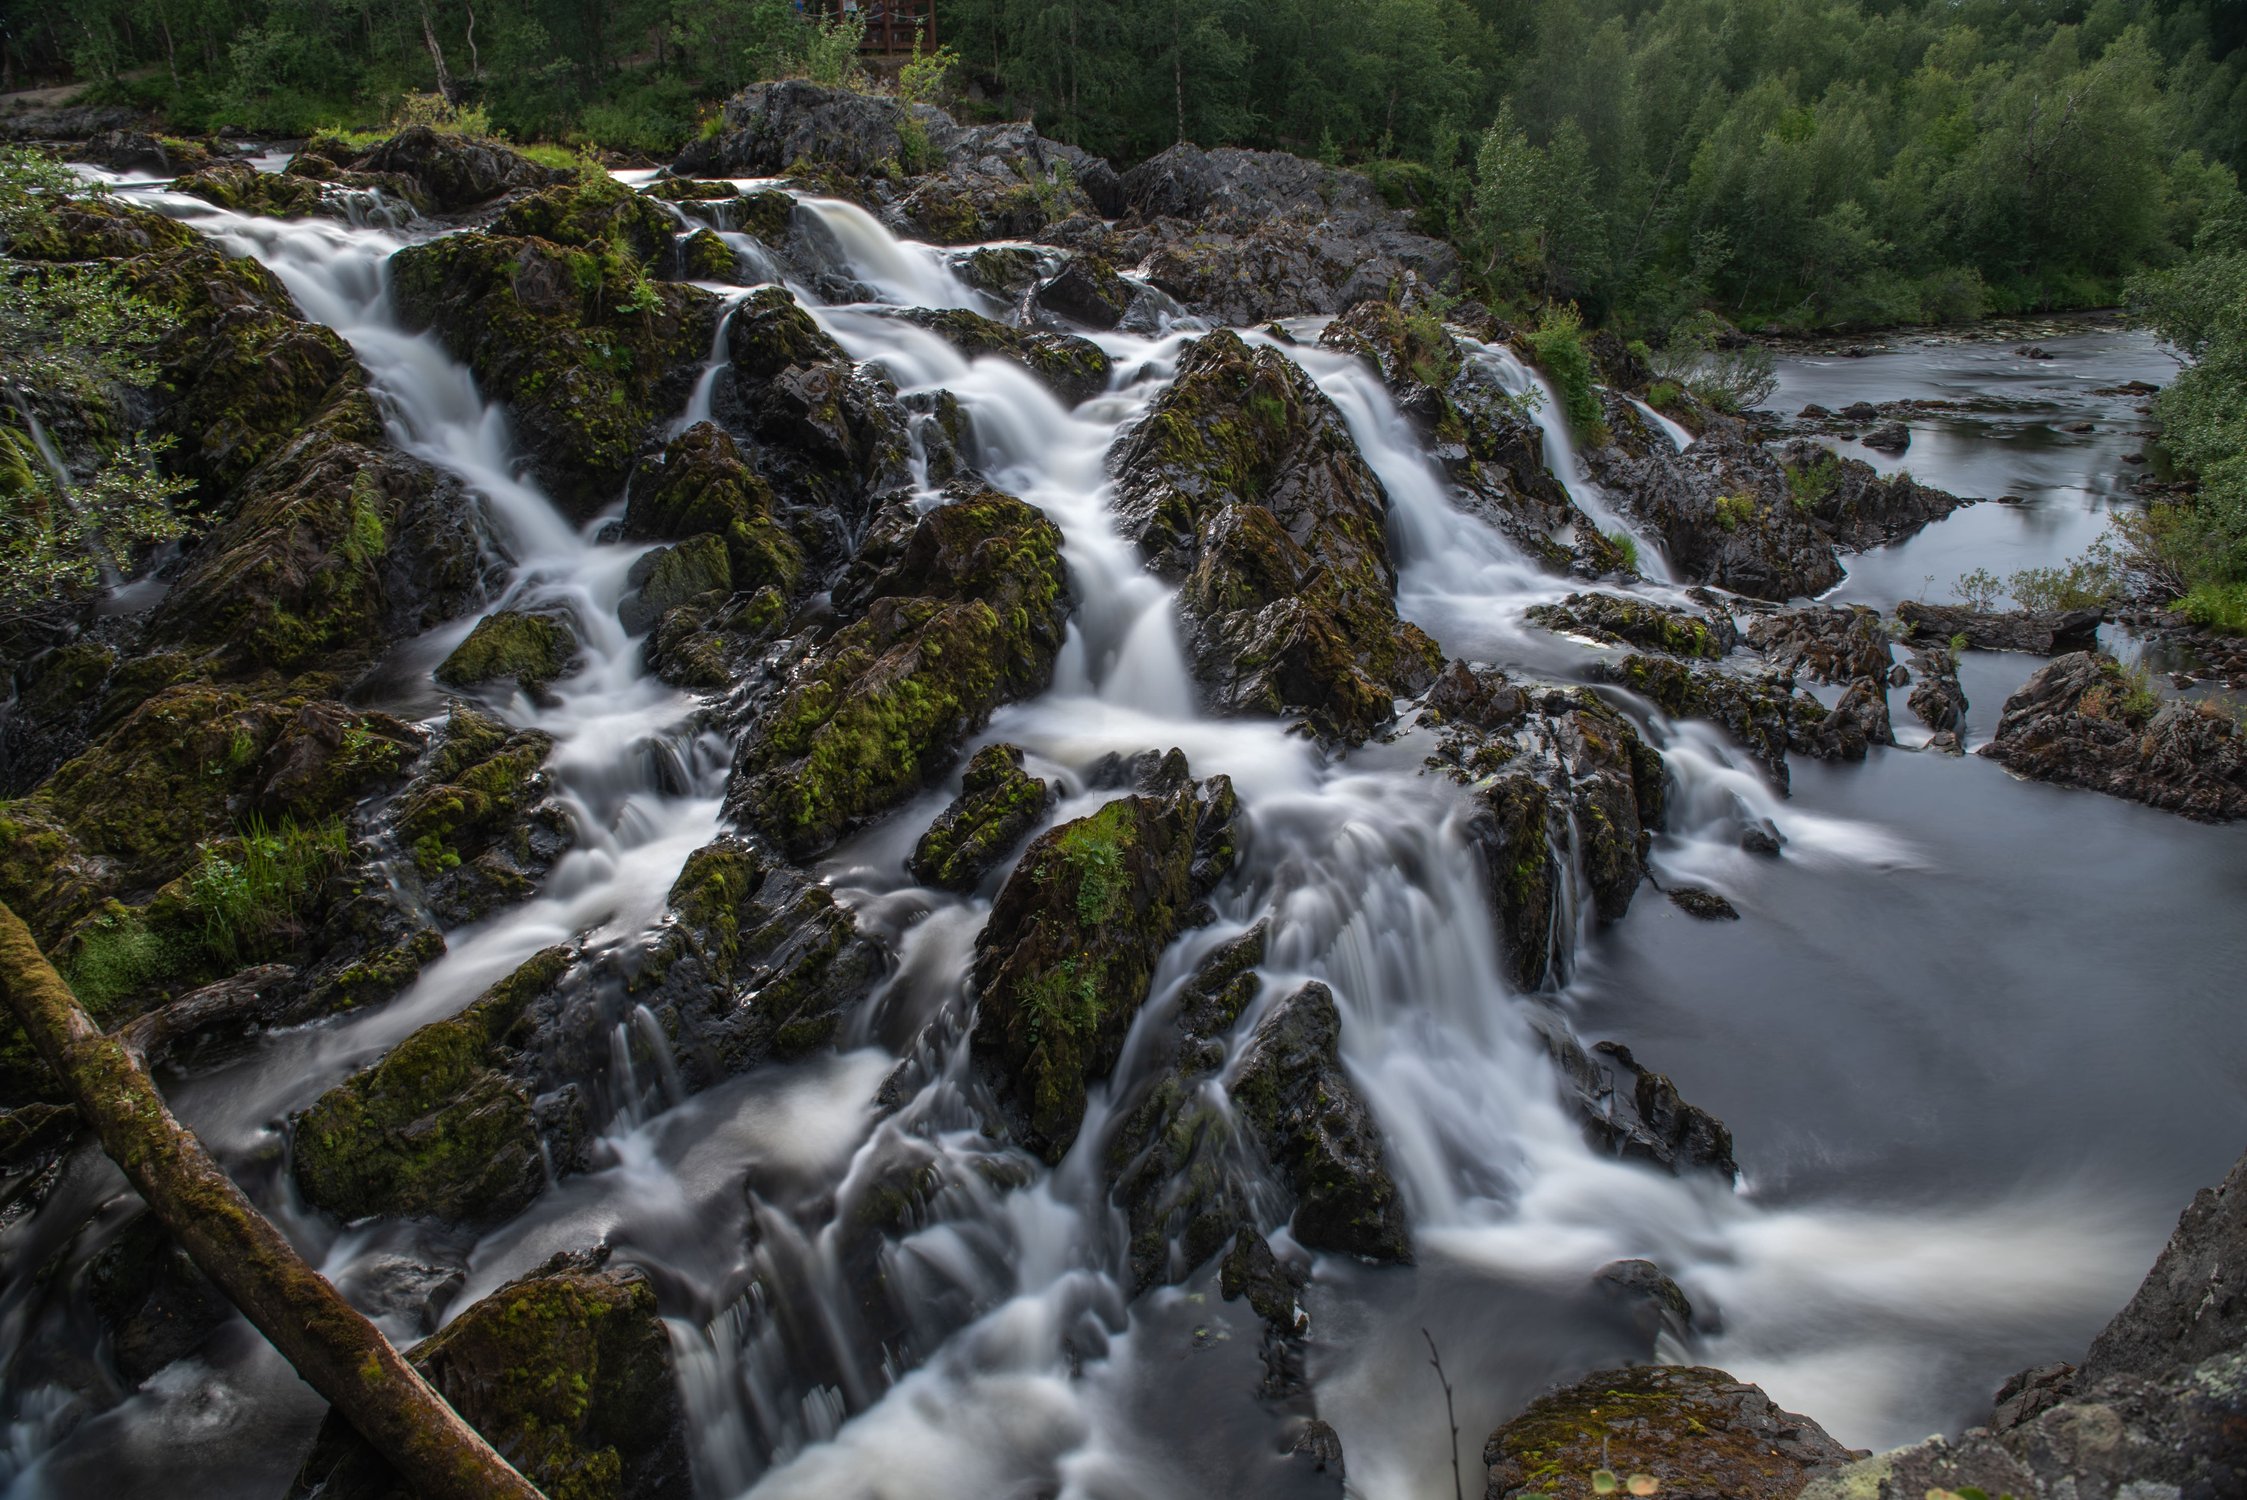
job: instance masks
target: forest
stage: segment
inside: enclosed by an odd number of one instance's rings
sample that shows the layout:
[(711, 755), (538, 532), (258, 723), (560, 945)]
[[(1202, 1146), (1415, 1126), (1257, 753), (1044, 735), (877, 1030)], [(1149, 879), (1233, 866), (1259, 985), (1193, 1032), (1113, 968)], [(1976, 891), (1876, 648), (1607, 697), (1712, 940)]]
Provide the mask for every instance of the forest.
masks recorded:
[[(1129, 165), (1177, 142), (1279, 148), (1367, 169), (1390, 197), (1460, 246), (1486, 292), (1579, 303), (1588, 322), (1658, 334), (1694, 308), (1717, 308), (1748, 328), (1868, 327), (2113, 304), (2127, 274), (2177, 261), (2247, 164), (2247, 8), (2214, 0), (1382, 0), (1362, 5), (1318, 0), (944, 0), (937, 11), (962, 117), (1031, 118), (1042, 132)], [(802, 69), (816, 21), (788, 0), (90, 0), (78, 6), (10, 0), (3, 6), (8, 86), (75, 78), (159, 113), (177, 128), (306, 133), (322, 126), (379, 124), (404, 95), (442, 88), (518, 141), (559, 141), (662, 156), (714, 121), (715, 102), (745, 83)]]

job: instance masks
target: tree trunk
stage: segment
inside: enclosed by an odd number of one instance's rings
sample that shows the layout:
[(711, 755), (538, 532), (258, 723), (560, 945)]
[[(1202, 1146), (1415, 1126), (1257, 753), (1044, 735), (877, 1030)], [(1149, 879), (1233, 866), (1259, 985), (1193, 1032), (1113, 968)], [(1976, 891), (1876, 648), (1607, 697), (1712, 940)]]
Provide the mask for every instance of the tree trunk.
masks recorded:
[(280, 1232), (258, 1212), (191, 1133), (173, 1118), (134, 1050), (94, 1026), (17, 915), (0, 903), (0, 994), (38, 1053), (62, 1082), (78, 1112), (157, 1217), (203, 1272), (311, 1384), (373, 1445), (423, 1500), (543, 1500), (542, 1494), (458, 1415), (365, 1317), (303, 1260)]
[(455, 95), (440, 44), (435, 33), (428, 7), (425, 0), (420, 9), (422, 31), (427, 49), (433, 61), (436, 78), (436, 88), (439, 95), (449, 103), (455, 102)]
[(466, 33), (466, 43), (469, 51), (471, 64), (471, 77), (481, 81), (484, 76), (481, 68), (479, 55), (474, 36), (476, 18), (472, 3), (465, 6), (467, 20)]

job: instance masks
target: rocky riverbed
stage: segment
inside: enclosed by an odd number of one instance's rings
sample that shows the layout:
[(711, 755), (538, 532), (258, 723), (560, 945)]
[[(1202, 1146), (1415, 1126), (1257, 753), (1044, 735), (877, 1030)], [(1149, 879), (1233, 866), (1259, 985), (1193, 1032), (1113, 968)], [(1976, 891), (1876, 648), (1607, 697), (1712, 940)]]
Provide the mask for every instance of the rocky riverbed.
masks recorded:
[[(2222, 903), (2246, 871), (2247, 751), (2225, 701), (2148, 676), (2101, 613), (1968, 608), (1899, 569), (2042, 564), (2129, 496), (2109, 440), (2020, 442), (2036, 402), (2124, 404), (2151, 351), (2101, 327), (2047, 361), (1972, 342), (1790, 357), (1770, 418), (1664, 399), (1621, 346), (1593, 341), (1601, 421), (1575, 429), (1512, 326), (1449, 292), (1457, 263), (1354, 175), (1283, 156), (1177, 147), (1125, 173), (1034, 133), (793, 82), (747, 90), (667, 172), (575, 173), (425, 129), (244, 160), (110, 131), (72, 152), (115, 191), (68, 205), (21, 258), (106, 265), (177, 316), (139, 422), (175, 438), (201, 534), (111, 595), (10, 625), (0, 886), (103, 1023), (159, 1036), (174, 1106), (292, 1235), (549, 1494), (616, 1496), (942, 1492), (1430, 1494), (1487, 1432), (1490, 1494), (1578, 1493), (1598, 1467), (1644, 1466), (1670, 1495), (1933, 1484), (2103, 1496), (2128, 1479), (2223, 1494), (2231, 1324), (2181, 1315), (2237, 1239), (2237, 1183), (2196, 1207), (2146, 1289), (2074, 1372), (2056, 1372), (2137, 1281), (2174, 1209), (2237, 1145), (2240, 941)], [(394, 1481), (240, 1323), (89, 1145), (20, 1040), (0, 1043), (0, 1305), (12, 1494), (384, 1494)], [(1849, 1453), (1979, 1423), (1958, 1445), (1842, 1472)], [(114, 413), (41, 409), (65, 454)], [(1448, 1444), (1423, 1326), (1458, 1386)]]

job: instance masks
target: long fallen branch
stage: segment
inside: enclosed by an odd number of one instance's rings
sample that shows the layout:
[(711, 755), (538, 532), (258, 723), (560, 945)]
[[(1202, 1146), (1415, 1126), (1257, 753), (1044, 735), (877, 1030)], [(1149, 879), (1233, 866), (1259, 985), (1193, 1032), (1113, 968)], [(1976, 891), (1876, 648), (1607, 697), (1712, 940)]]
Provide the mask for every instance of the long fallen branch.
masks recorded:
[(0, 903), (0, 995), (110, 1156), (192, 1260), (309, 1383), (364, 1436), (423, 1500), (544, 1500), (540, 1492), (448, 1405), (369, 1320), (349, 1304), (248, 1200), (193, 1135), (172, 1116), (135, 1049), (93, 1025), (16, 914)]

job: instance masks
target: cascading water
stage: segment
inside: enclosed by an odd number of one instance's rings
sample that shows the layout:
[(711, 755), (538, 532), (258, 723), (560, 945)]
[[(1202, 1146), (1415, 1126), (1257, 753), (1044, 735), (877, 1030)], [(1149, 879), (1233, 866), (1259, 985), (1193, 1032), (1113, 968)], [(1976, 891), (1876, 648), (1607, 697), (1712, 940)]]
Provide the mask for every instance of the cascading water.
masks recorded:
[[(565, 1180), (474, 1248), (455, 1310), (559, 1250), (602, 1239), (655, 1276), (671, 1321), (701, 1492), (713, 1496), (1041, 1493), (1109, 1497), (1286, 1492), (1278, 1419), (1253, 1404), (1253, 1337), (1198, 1284), (1127, 1298), (1123, 1232), (1102, 1175), (1103, 1125), (1135, 1085), (1174, 991), (1209, 947), (1261, 917), (1272, 923), (1262, 1005), (1315, 977), (1337, 996), (1346, 1064), (1384, 1129), (1419, 1251), (1418, 1267), (1375, 1272), (1325, 1256), (1308, 1291), (1317, 1407), (1341, 1432), (1355, 1492), (1379, 1500), (1437, 1494), (1451, 1465), (1418, 1331), (1438, 1327), (1462, 1394), (1463, 1459), (1548, 1377), (1633, 1351), (1582, 1307), (1588, 1274), (1620, 1256), (1653, 1258), (1722, 1322), (1699, 1350), (1861, 1443), (1910, 1437), (1955, 1415), (1958, 1391), (2112, 1307), (2143, 1259), (2144, 1227), (2062, 1188), (1971, 1208), (1758, 1203), (1713, 1181), (1675, 1179), (1595, 1153), (1565, 1109), (1539, 1030), (1573, 1002), (1508, 992), (1458, 790), (1420, 772), (1421, 732), (1335, 762), (1277, 724), (1207, 719), (1197, 709), (1169, 588), (1148, 574), (1107, 517), (1109, 448), (1167, 384), (1188, 334), (1101, 336), (1128, 382), (1071, 410), (1011, 362), (969, 358), (875, 303), (811, 309), (854, 359), (879, 366), (906, 392), (950, 390), (966, 413), (972, 464), (1060, 526), (1078, 604), (1051, 691), (1000, 711), (983, 738), (1017, 744), (1066, 789), (1056, 819), (1098, 808), (1090, 773), (1103, 756), (1179, 746), (1198, 775), (1229, 774), (1241, 798), (1241, 861), (1215, 898), (1216, 924), (1173, 945), (1113, 1078), (1095, 1087), (1076, 1148), (1050, 1171), (985, 1137), (968, 1066), (968, 958), (990, 903), (906, 883), (901, 858), (938, 791), (836, 852), (824, 873), (898, 961), (834, 1055), (734, 1079), (687, 1099), (639, 1017), (618, 1018), (616, 1110), (591, 1171)], [(542, 701), (507, 704), (509, 717), (557, 736), (551, 770), (579, 839), (531, 902), (461, 932), (412, 989), (364, 1017), (273, 1039), (250, 1060), (177, 1089), (178, 1108), (223, 1154), (247, 1156), (275, 1119), (418, 1025), (456, 1009), (539, 946), (627, 938), (652, 920), (681, 861), (716, 832), (727, 748), (696, 728), (696, 704), (647, 675), (616, 613), (639, 549), (570, 525), (518, 470), (505, 418), (433, 339), (398, 328), (382, 285), (395, 230), (252, 220), (162, 196), (151, 200), (277, 271), (307, 311), (352, 342), (403, 446), (481, 494), (514, 576), (503, 602), (561, 606), (580, 626), (586, 663)], [(1371, 371), (1327, 350), (1287, 348), (1338, 408), (1388, 494), (1403, 612), (1460, 655), (1501, 662), (1569, 660), (1520, 625), (1523, 609), (1567, 590), (1450, 501), (1428, 455)], [(1909, 850), (1878, 826), (1788, 805), (1703, 726), (1648, 721), (1676, 785), (1656, 868), (1721, 881), (1742, 819), (1771, 819), (1809, 862), (1893, 864)], [(854, 205), (803, 200), (835, 272), (892, 305), (975, 306), (936, 250), (899, 241)], [(1603, 528), (1622, 524), (1584, 477), (1549, 390), (1539, 415), (1552, 470)], [(197, 1409), (176, 1382), (158, 1382), (103, 1424), (178, 1432)], [(858, 1210), (903, 1162), (928, 1186), (903, 1221), (870, 1232)], [(325, 1267), (343, 1286), (390, 1234), (333, 1237)], [(397, 676), (428, 668), (465, 633), (465, 621), (402, 650)], [(1473, 348), (1511, 390), (1543, 388), (1506, 350)], [(723, 329), (685, 419), (708, 415)], [(649, 769), (651, 745), (687, 769), (683, 791)], [(2039, 1275), (1992, 1251), (2025, 1240), (2039, 1246)], [(860, 1303), (870, 1263), (890, 1307)], [(40, 1494), (37, 1462), (12, 1493)], [(333, 1234), (295, 1215), (301, 1239)]]

